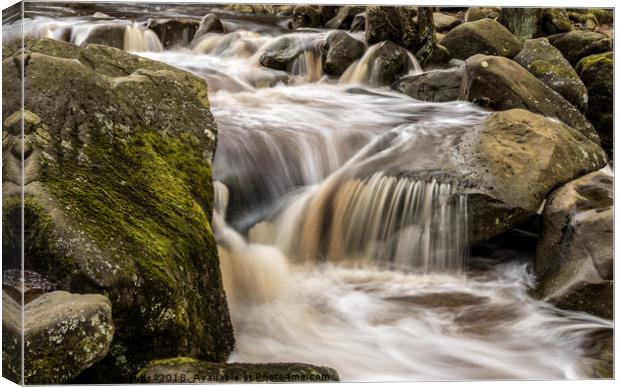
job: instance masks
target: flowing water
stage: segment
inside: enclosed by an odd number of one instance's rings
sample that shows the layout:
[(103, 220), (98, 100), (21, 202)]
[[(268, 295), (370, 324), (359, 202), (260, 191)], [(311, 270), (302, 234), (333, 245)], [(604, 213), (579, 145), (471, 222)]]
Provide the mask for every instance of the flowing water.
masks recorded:
[[(435, 157), (433, 144), (451, 140), (485, 118), (489, 113), (466, 102), (426, 103), (390, 91), (376, 82), (377, 69), (363, 57), (352, 65), (339, 80), (322, 75), (320, 48), (328, 33), (324, 29), (293, 34), (283, 30), (284, 22), (223, 14), (226, 34), (209, 34), (188, 46), (164, 50), (154, 34), (139, 25), (118, 19), (78, 17), (52, 18), (39, 15), (25, 24), (27, 33), (80, 43), (95, 25), (110, 23), (126, 24), (124, 48), (190, 71), (208, 80), (211, 108), (220, 128), (214, 165), (215, 199), (213, 225), (219, 248), (223, 278), (238, 343), (229, 361), (250, 362), (305, 362), (334, 367), (344, 381), (372, 381), (583, 378), (582, 362), (588, 336), (613, 327), (611, 322), (580, 313), (562, 311), (527, 295), (534, 281), (522, 259), (508, 259), (477, 271), (470, 268), (466, 239), (469, 223), (466, 197), (458, 195), (454, 185), (431, 174), (409, 173), (432, 170)], [(288, 33), (304, 50), (286, 72), (262, 68), (257, 61), (266, 44)], [(411, 55), (410, 73), (422, 71)]]

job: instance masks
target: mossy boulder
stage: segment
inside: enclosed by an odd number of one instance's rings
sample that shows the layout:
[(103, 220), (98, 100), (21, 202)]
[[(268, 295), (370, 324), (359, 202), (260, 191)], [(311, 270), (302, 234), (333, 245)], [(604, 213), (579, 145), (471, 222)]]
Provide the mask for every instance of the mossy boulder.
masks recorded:
[(581, 59), (576, 66), (577, 71), (587, 89), (589, 101), (588, 108), (586, 115), (592, 122), (596, 128), (601, 140), (602, 145), (609, 155), (613, 156), (613, 71), (614, 67), (613, 58), (613, 52), (588, 56)]
[(607, 52), (612, 50), (612, 41), (606, 35), (589, 31), (574, 30), (566, 33), (552, 35), (548, 37), (550, 43), (558, 49), (570, 63), (574, 66), (583, 58), (587, 56)]
[(514, 61), (507, 58), (496, 56), (477, 55), (468, 59), (465, 64), (465, 70), (461, 87), (461, 99), (473, 102), (493, 110), (524, 109), (561, 120), (568, 125), (580, 131), (591, 140), (598, 143), (599, 139), (594, 128), (581, 112), (563, 97)]
[(567, 32), (571, 31), (573, 27), (567, 13), (565, 9), (559, 8), (548, 8), (543, 11), (542, 25), (541, 29), (542, 29), (543, 34), (548, 35)]
[(61, 290), (42, 295), (24, 306), (24, 379), (26, 384), (56, 384), (69, 382), (81, 372), (106, 356), (113, 338), (114, 326), (110, 301), (105, 296), (97, 294), (72, 294)]
[(492, 19), (485, 18), (474, 22), (464, 23), (449, 31), (439, 43), (446, 47), (454, 58), (465, 60), (474, 55), (479, 54), (503, 56), (510, 58), (514, 57), (522, 48), (521, 42), (504, 26)]
[(613, 318), (613, 176), (605, 171), (597, 171), (570, 182), (551, 193), (547, 199), (542, 215), (543, 221), (542, 233), (537, 246), (535, 270), (538, 285), (535, 293), (562, 308), (592, 313), (608, 319)]
[(240, 363), (212, 363), (189, 358), (173, 358), (154, 361), (149, 364), (139, 373), (137, 381), (144, 383), (226, 383), (275, 382), (332, 382), (340, 380), (337, 372), (332, 368), (301, 363), (264, 363), (260, 364)]
[(323, 64), (324, 72), (329, 75), (339, 76), (355, 61), (362, 57), (367, 46), (363, 42), (356, 39), (344, 31), (333, 31), (327, 38), (324, 45), (322, 46)]
[[(88, 371), (90, 382), (120, 382), (133, 380), (137, 371), (150, 359), (188, 354), (213, 361), (224, 361), (233, 348), (234, 339), (222, 282), (216, 245), (210, 225), (213, 198), (211, 164), (216, 142), (216, 125), (209, 110), (206, 82), (190, 73), (107, 46), (89, 45), (83, 48), (50, 39), (26, 38), (23, 56), (18, 41), (3, 48), (3, 198), (3, 252), (7, 269), (19, 264), (21, 213), (20, 192), (24, 191), (25, 267), (53, 280), (61, 289), (75, 293), (104, 293), (109, 297), (117, 330), (109, 356)], [(11, 81), (19, 78), (24, 65), (24, 116), (25, 128), (23, 169), (20, 163), (20, 89)], [(21, 172), (27, 177), (21, 187)]]
[(159, 38), (164, 48), (168, 48), (176, 46), (189, 46), (196, 32), (199, 28), (202, 21), (190, 18), (150, 18), (147, 23), (147, 27), (155, 32)]
[(384, 41), (390, 41), (404, 47), (409, 47), (414, 43), (417, 30), (417, 26), (414, 20), (416, 12), (410, 8), (406, 7), (382, 6), (368, 6), (366, 12), (365, 34), (367, 43), (370, 45)]
[(585, 86), (575, 70), (563, 56), (561, 52), (551, 45), (546, 38), (529, 39), (524, 43), (522, 51), (513, 60), (519, 64), (548, 86), (560, 94), (567, 100), (582, 112), (586, 111), (588, 100), (588, 94)]

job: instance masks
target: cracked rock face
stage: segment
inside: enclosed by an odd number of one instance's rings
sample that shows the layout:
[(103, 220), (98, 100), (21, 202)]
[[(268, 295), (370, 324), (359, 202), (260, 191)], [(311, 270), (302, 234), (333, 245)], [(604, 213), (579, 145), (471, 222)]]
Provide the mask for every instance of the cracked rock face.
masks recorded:
[[(209, 110), (206, 82), (190, 73), (110, 47), (98, 45), (78, 46), (48, 39), (26, 38), (24, 55), (17, 43), (4, 45), (3, 54), (3, 250), (5, 270), (20, 266), (21, 189), (24, 193), (25, 268), (41, 274), (64, 290), (74, 293), (104, 293), (110, 297), (117, 332), (109, 356), (87, 372), (97, 372), (96, 380), (118, 382), (134, 380), (135, 374), (152, 357), (190, 354), (215, 361), (223, 361), (232, 349), (234, 340), (221, 278), (216, 246), (210, 226), (213, 199), (211, 165), (216, 143), (216, 124)], [(20, 110), (22, 70), (24, 74), (25, 111)]]
[[(114, 330), (110, 300), (105, 296), (93, 294), (82, 295), (59, 291), (44, 294), (24, 307), (24, 351), (25, 367), (24, 380), (26, 384), (50, 384), (65, 383), (71, 380), (81, 372), (106, 356), (113, 338)], [(3, 320), (3, 329), (7, 332), (6, 338), (12, 342), (16, 341), (13, 335), (19, 334), (21, 326), (19, 305), (3, 292), (3, 313), (8, 315)], [(3, 353), (3, 359), (11, 363), (20, 362), (19, 358)], [(19, 364), (10, 364), (7, 369), (19, 369)]]

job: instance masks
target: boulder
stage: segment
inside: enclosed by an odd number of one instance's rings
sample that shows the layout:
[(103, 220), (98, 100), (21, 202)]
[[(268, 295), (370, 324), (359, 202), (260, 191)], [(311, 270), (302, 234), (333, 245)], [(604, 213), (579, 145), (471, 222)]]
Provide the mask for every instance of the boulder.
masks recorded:
[(587, 31), (576, 30), (565, 33), (552, 35), (548, 37), (550, 43), (557, 48), (574, 67), (579, 60), (587, 56), (595, 54), (604, 53), (612, 50), (612, 41), (603, 34)]
[(442, 66), (449, 65), (449, 63), (452, 58), (448, 49), (440, 44), (436, 44), (432, 53), (428, 60), (427, 64), (432, 65), (438, 65)]
[(195, 40), (208, 33), (224, 33), (224, 27), (220, 19), (213, 13), (209, 13), (202, 18), (196, 31), (192, 39)]
[(337, 76), (341, 75), (352, 63), (362, 57), (366, 48), (364, 43), (354, 38), (344, 31), (333, 31), (327, 38), (322, 48), (323, 62), (323, 69), (325, 74)]
[(189, 358), (174, 358), (154, 361), (149, 364), (139, 373), (137, 381), (143, 383), (176, 383), (180, 382), (191, 383), (216, 383), (231, 382), (238, 383), (269, 382), (273, 383), (282, 382), (330, 382), (339, 381), (338, 373), (332, 368), (301, 363), (266, 363), (260, 364), (238, 363), (212, 363)]
[[(210, 226), (213, 199), (211, 165), (216, 142), (216, 124), (209, 110), (207, 85), (203, 79), (171, 66), (102, 45), (89, 45), (83, 48), (56, 40), (26, 37), (24, 56), (19, 41), (5, 45), (3, 52), (3, 196), (3, 261), (5, 269), (20, 267), (21, 246), (15, 233), (21, 229), (22, 209), (29, 236), (25, 244), (26, 269), (35, 271), (57, 284), (59, 289), (75, 293), (105, 293), (111, 301), (116, 332), (109, 356), (88, 370), (90, 381), (118, 383), (133, 380), (137, 371), (155, 357), (192, 354), (211, 361), (224, 361), (233, 349), (234, 338), (223, 288), (216, 245)], [(22, 57), (26, 59), (24, 114), (25, 125), (23, 169), (20, 162), (21, 152), (20, 128), (21, 92), (11, 82), (21, 77)]]
[(591, 140), (598, 143), (599, 139), (593, 126), (580, 111), (560, 95), (514, 61), (506, 58), (494, 56), (477, 55), (466, 60), (465, 70), (461, 87), (461, 99), (476, 103), (494, 110), (505, 110), (517, 108), (526, 109), (545, 116), (555, 118), (580, 131)]
[(500, 12), (500, 15), (498, 21), (514, 34), (518, 38), (522, 41), (540, 36), (543, 18), (543, 13), (544, 9), (540, 8), (527, 8), (523, 7), (519, 8), (511, 8), (503, 7)]
[(454, 101), (458, 99), (463, 69), (462, 67), (455, 67), (447, 70), (440, 70), (427, 72), (402, 78), (391, 86), (393, 89), (419, 100), (433, 102), (443, 102)]
[[(57, 384), (69, 382), (79, 374), (107, 355), (114, 333), (110, 300), (106, 296), (95, 294), (73, 294), (62, 291), (43, 294), (35, 300), (25, 305), (23, 318), (24, 356), (24, 380), (26, 384)], [(9, 304), (2, 310), (9, 315), (3, 318), (3, 329), (7, 330), (9, 343), (19, 342), (16, 338), (11, 339), (11, 335), (20, 334), (21, 320), (19, 305), (3, 292), (3, 304)], [(13, 362), (16, 358), (5, 355), (3, 345), (3, 360)], [(16, 363), (8, 365), (8, 369), (19, 369), (21, 360)], [(22, 352), (20, 347), (16, 354)]]
[(474, 55), (479, 54), (504, 56), (511, 58), (515, 56), (522, 48), (520, 41), (507, 29), (499, 23), (491, 19), (486, 18), (477, 21), (462, 24), (449, 31), (446, 35), (440, 42), (441, 45), (445, 46), (453, 57), (464, 60)]
[(355, 15), (359, 14), (365, 11), (366, 7), (354, 6), (340, 6), (337, 13), (331, 20), (329, 20), (325, 25), (326, 28), (335, 29), (349, 29), (354, 19)]
[(303, 53), (303, 47), (300, 41), (291, 36), (283, 36), (269, 44), (263, 49), (259, 57), (259, 62), (262, 66), (278, 70), (288, 70), (293, 61), (301, 54)]
[(23, 330), (22, 319), (21, 297), (17, 300), (7, 292), (3, 291), (2, 294), (2, 377), (8, 379), (17, 384), (23, 384), (22, 373), (22, 348), (23, 344), (22, 335)]
[(416, 30), (416, 25), (414, 21), (415, 11), (405, 7), (381, 6), (368, 6), (366, 12), (366, 21), (365, 28), (366, 42), (370, 45), (384, 41), (390, 41), (404, 47), (408, 48), (415, 42)]
[(563, 308), (595, 314), (610, 320), (613, 316), (613, 177), (607, 170), (593, 172), (566, 184), (551, 193), (547, 199), (542, 215), (543, 221), (542, 233), (537, 245), (535, 267), (537, 282), (537, 295)]
[(126, 26), (121, 24), (103, 24), (94, 26), (89, 31), (85, 38), (81, 41), (76, 41), (76, 43), (84, 46), (88, 44), (101, 44), (120, 49), (124, 49), (124, 41)]
[(155, 32), (159, 38), (164, 48), (168, 48), (176, 46), (188, 46), (192, 40), (201, 23), (199, 20), (188, 18), (176, 18), (172, 19), (166, 18), (150, 18), (147, 23), (147, 27)]
[(562, 53), (549, 43), (546, 38), (529, 39), (524, 43), (523, 50), (513, 60), (526, 69), (545, 84), (557, 92), (581, 111), (585, 112), (588, 101), (588, 94), (586, 88), (574, 69), (567, 60), (563, 57)]
[(355, 16), (351, 24), (350, 31), (353, 32), (363, 31), (365, 30), (366, 18), (366, 12), (363, 12), (356, 15)]
[(321, 27), (320, 13), (314, 8), (310, 6), (304, 5), (298, 5), (293, 9), (292, 20), (292, 28), (294, 29), (308, 27)]
[(542, 26), (541, 27), (543, 34), (550, 35), (559, 33), (570, 32), (573, 28), (567, 13), (565, 9), (557, 8), (548, 8), (543, 10)]
[(51, 292), (57, 289), (57, 285), (48, 279), (36, 272), (29, 270), (23, 270), (19, 269), (13, 269), (3, 270), (2, 275), (2, 289), (16, 301), (20, 303), (22, 302), (22, 293), (24, 303), (28, 303), (45, 293)]
[(486, 18), (494, 19), (494, 20), (498, 18), (500, 14), (500, 8), (494, 7), (471, 7), (467, 9), (467, 10), (464, 16), (464, 22), (471, 22), (480, 20)]
[(376, 74), (377, 79), (371, 79), (370, 83), (381, 85), (390, 85), (397, 79), (407, 73), (409, 68), (409, 58), (405, 49), (389, 41), (386, 41), (374, 46), (371, 51), (366, 54), (365, 58), (370, 65), (369, 72)]
[(613, 61), (613, 52), (583, 57), (578, 63), (576, 68), (587, 89), (589, 101), (586, 115), (594, 125), (601, 139), (601, 144), (611, 158), (613, 154), (613, 71), (614, 66)]
[(444, 32), (448, 31), (461, 24), (461, 21), (455, 17), (444, 13), (435, 12), (433, 15), (435, 30), (440, 32)]
[(337, 15), (339, 7), (335, 6), (322, 5), (317, 7), (317, 12), (319, 13), (320, 21), (321, 25), (325, 26), (324, 25)]

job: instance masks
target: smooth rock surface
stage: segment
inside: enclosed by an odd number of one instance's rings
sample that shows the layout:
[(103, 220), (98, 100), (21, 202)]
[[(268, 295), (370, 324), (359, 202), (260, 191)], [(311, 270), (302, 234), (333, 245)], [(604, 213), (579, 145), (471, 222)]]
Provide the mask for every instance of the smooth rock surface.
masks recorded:
[(454, 101), (458, 99), (463, 69), (462, 67), (456, 67), (446, 70), (432, 71), (417, 75), (408, 76), (400, 79), (392, 85), (392, 89), (408, 95), (416, 99), (432, 102), (443, 102)]
[(515, 56), (522, 48), (521, 42), (507, 29), (499, 23), (491, 19), (486, 18), (474, 22), (470, 22), (462, 24), (449, 31), (446, 35), (440, 42), (441, 45), (445, 46), (453, 57), (464, 60), (474, 55), (479, 54), (503, 56), (511, 58)]
[(362, 57), (366, 48), (365, 44), (343, 31), (333, 31), (327, 38), (322, 48), (323, 62), (323, 66), (325, 74), (338, 76), (342, 74), (353, 62)]

